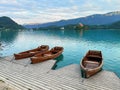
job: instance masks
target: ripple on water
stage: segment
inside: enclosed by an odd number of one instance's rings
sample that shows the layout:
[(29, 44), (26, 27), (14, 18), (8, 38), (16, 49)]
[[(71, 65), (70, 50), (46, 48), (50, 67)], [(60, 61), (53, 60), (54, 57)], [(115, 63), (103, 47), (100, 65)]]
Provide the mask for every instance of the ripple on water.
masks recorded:
[(81, 60), (88, 50), (101, 50), (103, 55), (104, 64), (103, 68), (106, 70), (112, 71), (116, 73), (116, 74), (120, 76), (120, 35), (117, 33), (120, 33), (120, 30), (88, 30), (84, 31), (66, 30), (63, 31), (59, 30), (39, 30), (41, 31), (25, 32), (2, 32), (1, 35), (0, 39), (3, 45), (4, 45), (3, 50), (0, 50), (0, 57), (2, 53), (2, 56), (13, 55), (13, 53), (16, 53), (30, 49), (36, 48), (37, 46), (45, 44), (49, 45), (50, 47), (51, 48), (55, 46), (63, 46), (64, 48), (64, 50), (62, 60), (57, 63), (58, 66), (57, 69), (73, 63), (79, 64)]

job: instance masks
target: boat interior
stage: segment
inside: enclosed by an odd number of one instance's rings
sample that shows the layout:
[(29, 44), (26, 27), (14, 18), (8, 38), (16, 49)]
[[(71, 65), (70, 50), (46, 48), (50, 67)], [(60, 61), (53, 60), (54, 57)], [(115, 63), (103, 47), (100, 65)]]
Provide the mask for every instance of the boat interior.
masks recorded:
[(101, 64), (102, 60), (101, 52), (96, 51), (98, 52), (95, 51), (93, 52), (94, 51), (89, 51), (85, 57), (82, 63), (83, 63), (84, 67), (88, 69), (92, 69), (97, 67)]

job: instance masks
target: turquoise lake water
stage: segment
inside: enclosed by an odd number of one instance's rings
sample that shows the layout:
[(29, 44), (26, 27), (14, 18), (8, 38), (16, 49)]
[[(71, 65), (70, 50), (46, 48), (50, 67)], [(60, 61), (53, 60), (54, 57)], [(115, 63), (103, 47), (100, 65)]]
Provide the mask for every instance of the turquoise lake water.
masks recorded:
[(49, 45), (50, 47), (51, 48), (55, 46), (62, 46), (64, 47), (64, 51), (60, 58), (58, 59), (61, 60), (57, 63), (57, 67), (56, 69), (69, 65), (75, 63), (75, 64), (79, 64), (81, 60), (88, 50), (101, 50), (103, 55), (104, 63), (103, 69), (115, 72), (120, 78), (120, 30), (40, 30), (38, 31), (23, 31), (19, 32), (15, 31), (0, 31), (0, 43), (2, 43), (2, 47), (0, 49), (0, 54), (1, 58), (3, 56), (13, 55), (13, 53), (16, 53), (30, 49), (36, 48), (37, 47), (41, 45)]

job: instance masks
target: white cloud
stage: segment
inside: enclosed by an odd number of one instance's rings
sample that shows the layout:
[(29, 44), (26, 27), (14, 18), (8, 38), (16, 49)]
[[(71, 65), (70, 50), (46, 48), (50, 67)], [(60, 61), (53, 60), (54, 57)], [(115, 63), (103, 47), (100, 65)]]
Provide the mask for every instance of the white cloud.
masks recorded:
[(74, 3), (75, 0), (70, 0), (70, 3)]
[[(29, 12), (24, 11), (22, 12), (17, 12), (13, 13), (16, 17), (17, 15), (16, 19), (13, 19), (20, 23), (24, 22), (27, 23), (35, 23), (33, 22), (37, 23), (41, 23), (55, 21), (63, 19), (68, 19), (75, 18), (77, 14), (76, 14), (78, 8), (74, 6), (70, 8), (65, 7), (64, 9), (63, 7), (59, 8), (46, 9), (42, 11), (40, 10), (36, 10), (34, 11), (35, 13), (29, 11)], [(21, 15), (21, 17), (17, 17), (20, 15)], [(23, 19), (21, 18), (24, 17)], [(75, 11), (76, 9), (76, 12)]]
[(81, 17), (90, 15), (92, 14), (105, 13), (112, 10), (112, 11), (117, 10), (120, 8), (120, 1), (118, 0), (97, 0), (99, 1), (93, 0), (79, 0), (81, 1), (75, 0), (67, 0), (69, 1), (65, 0), (65, 2), (57, 0), (24, 0), (1, 0), (0, 3), (0, 16), (8, 16), (12, 18), (16, 21), (21, 24), (26, 23), (41, 23), (55, 21), (63, 19), (69, 19)]
[(19, 4), (17, 0), (1, 0), (0, 3), (0, 5), (7, 5), (5, 6), (9, 5), (18, 6)]
[(89, 11), (94, 11), (92, 10), (97, 11), (100, 9), (100, 8), (101, 7), (94, 2), (91, 2), (91, 0), (89, 2), (87, 1), (81, 6), (82, 8), (82, 10)]
[(0, 3), (1, 4), (13, 4), (11, 3), (17, 4), (17, 1), (15, 0), (1, 0)]
[(117, 3), (115, 4), (120, 4), (120, 0), (102, 0), (100, 1), (105, 2), (109, 4), (112, 4)]
[(114, 0), (103, 0), (109, 3), (110, 3)]

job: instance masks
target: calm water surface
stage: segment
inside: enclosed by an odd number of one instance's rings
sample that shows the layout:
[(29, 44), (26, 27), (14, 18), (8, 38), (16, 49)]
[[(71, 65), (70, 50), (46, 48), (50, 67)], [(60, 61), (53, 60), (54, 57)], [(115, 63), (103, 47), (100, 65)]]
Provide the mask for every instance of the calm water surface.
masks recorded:
[(41, 30), (39, 31), (24, 31), (20, 32), (14, 31), (1, 31), (0, 34), (0, 42), (2, 43), (2, 47), (0, 49), (0, 56), (4, 56), (13, 55), (13, 53), (17, 53), (22, 51), (35, 48), (39, 46), (40, 45), (46, 44), (50, 46), (50, 48), (54, 47), (55, 46), (62, 46), (64, 47), (64, 51), (60, 58), (57, 59), (61, 60), (57, 63), (57, 69), (68, 65), (71, 64), (76, 63), (74, 64), (79, 64), (80, 61), (89, 49), (97, 50), (101, 50), (103, 55), (104, 63), (103, 69), (115, 72), (120, 78), (120, 30), (84, 30), (86, 31), (80, 30)]

